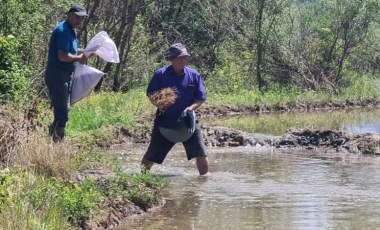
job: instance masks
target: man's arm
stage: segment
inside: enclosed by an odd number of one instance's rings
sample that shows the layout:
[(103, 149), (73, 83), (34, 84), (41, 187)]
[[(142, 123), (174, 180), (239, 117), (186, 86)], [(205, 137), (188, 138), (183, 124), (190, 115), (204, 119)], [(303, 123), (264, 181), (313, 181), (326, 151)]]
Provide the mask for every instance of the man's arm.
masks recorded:
[(59, 61), (64, 62), (76, 62), (76, 61), (82, 64), (84, 64), (86, 62), (87, 58), (83, 53), (79, 55), (74, 55), (70, 53), (65, 53), (64, 51), (60, 50), (58, 50), (58, 57)]
[(203, 103), (205, 101), (195, 101), (192, 105), (186, 108), (186, 110), (194, 111), (198, 109)]

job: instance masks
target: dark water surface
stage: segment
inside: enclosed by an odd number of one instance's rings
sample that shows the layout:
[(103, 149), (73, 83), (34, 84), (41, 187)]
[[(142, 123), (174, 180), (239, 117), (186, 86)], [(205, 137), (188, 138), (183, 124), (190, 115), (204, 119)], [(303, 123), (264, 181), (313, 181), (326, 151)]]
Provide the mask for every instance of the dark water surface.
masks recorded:
[[(175, 149), (170, 153), (163, 165), (155, 165), (152, 172), (168, 179), (171, 183), (161, 192), (166, 202), (163, 208), (146, 215), (134, 218), (121, 225), (119, 229), (197, 229), (202, 230), (283, 229), (380, 229), (380, 157), (350, 154), (315, 152), (308, 150), (285, 150), (249, 147), (231, 148), (208, 148), (211, 175), (207, 177), (199, 177), (193, 161), (187, 162), (182, 145), (176, 145)], [(291, 128), (306, 128), (342, 130), (355, 133), (380, 133), (380, 110), (352, 110), (348, 111), (313, 112), (309, 113), (264, 114), (258, 116), (247, 116), (205, 121), (204, 122), (241, 129), (250, 132), (281, 135)], [(136, 148), (124, 153), (129, 163), (125, 167), (125, 171), (138, 171), (140, 159), (146, 149)]]
[[(199, 177), (193, 161), (188, 162), (185, 158), (185, 154), (181, 145), (177, 145), (169, 155), (163, 165), (155, 165), (152, 172), (167, 178), (171, 183), (161, 192), (167, 203), (163, 208), (143, 216), (134, 218), (121, 225), (119, 229), (198, 229), (202, 230), (245, 229), (380, 229), (380, 158), (372, 156), (337, 154), (312, 152), (308, 150), (297, 151), (247, 147), (235, 148), (208, 148), (209, 155), (211, 176), (207, 177)], [(130, 163), (125, 167), (125, 171), (136, 171), (144, 149), (140, 150), (132, 150), (133, 154), (126, 154)]]

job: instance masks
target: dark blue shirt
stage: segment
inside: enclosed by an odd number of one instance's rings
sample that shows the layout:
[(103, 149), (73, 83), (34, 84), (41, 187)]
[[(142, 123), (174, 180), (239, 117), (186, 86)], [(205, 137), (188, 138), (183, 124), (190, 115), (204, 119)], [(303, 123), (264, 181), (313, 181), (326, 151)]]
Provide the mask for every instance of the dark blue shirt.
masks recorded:
[(64, 70), (62, 71), (73, 72), (75, 69), (75, 62), (61, 62), (58, 58), (58, 49), (66, 53), (70, 53), (77, 56), (78, 50), (78, 46), (79, 44), (76, 33), (70, 25), (66, 19), (65, 21), (60, 22), (57, 26), (53, 31), (50, 38), (48, 58), (48, 67), (54, 67)]
[(203, 82), (201, 77), (199, 73), (195, 70), (187, 66), (185, 67), (183, 75), (179, 76), (175, 74), (172, 66), (168, 65), (157, 70), (154, 74), (151, 80), (147, 89), (147, 95), (150, 95), (156, 91), (169, 87), (177, 89), (177, 98), (175, 103), (165, 110), (163, 114), (160, 115), (160, 117), (176, 120), (186, 108), (192, 105), (196, 101), (206, 101), (206, 94)]

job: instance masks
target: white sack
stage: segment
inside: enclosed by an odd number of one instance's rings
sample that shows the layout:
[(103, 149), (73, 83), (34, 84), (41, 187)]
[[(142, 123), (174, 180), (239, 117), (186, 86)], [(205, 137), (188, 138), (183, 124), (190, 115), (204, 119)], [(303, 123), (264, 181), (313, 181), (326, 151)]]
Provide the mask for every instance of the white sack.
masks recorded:
[(105, 73), (101, 71), (87, 65), (82, 64), (78, 64), (76, 68), (73, 76), (71, 89), (70, 100), (70, 105), (71, 105), (77, 102), (86, 96), (93, 90), (100, 80)]
[(115, 44), (105, 31), (100, 31), (102, 32), (97, 33), (89, 42), (84, 51), (84, 55), (88, 57), (90, 54), (94, 53), (105, 61), (107, 62), (118, 63), (120, 62), (118, 53), (117, 48)]

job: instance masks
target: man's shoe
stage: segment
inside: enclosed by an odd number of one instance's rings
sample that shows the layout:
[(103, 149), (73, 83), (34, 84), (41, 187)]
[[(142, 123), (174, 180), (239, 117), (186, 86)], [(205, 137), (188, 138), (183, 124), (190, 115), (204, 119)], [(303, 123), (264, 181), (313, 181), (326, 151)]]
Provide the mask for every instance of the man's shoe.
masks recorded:
[(53, 125), (49, 127), (49, 133), (52, 138), (53, 142), (56, 143), (63, 141), (65, 134), (65, 127), (61, 127), (57, 126), (54, 127)]

